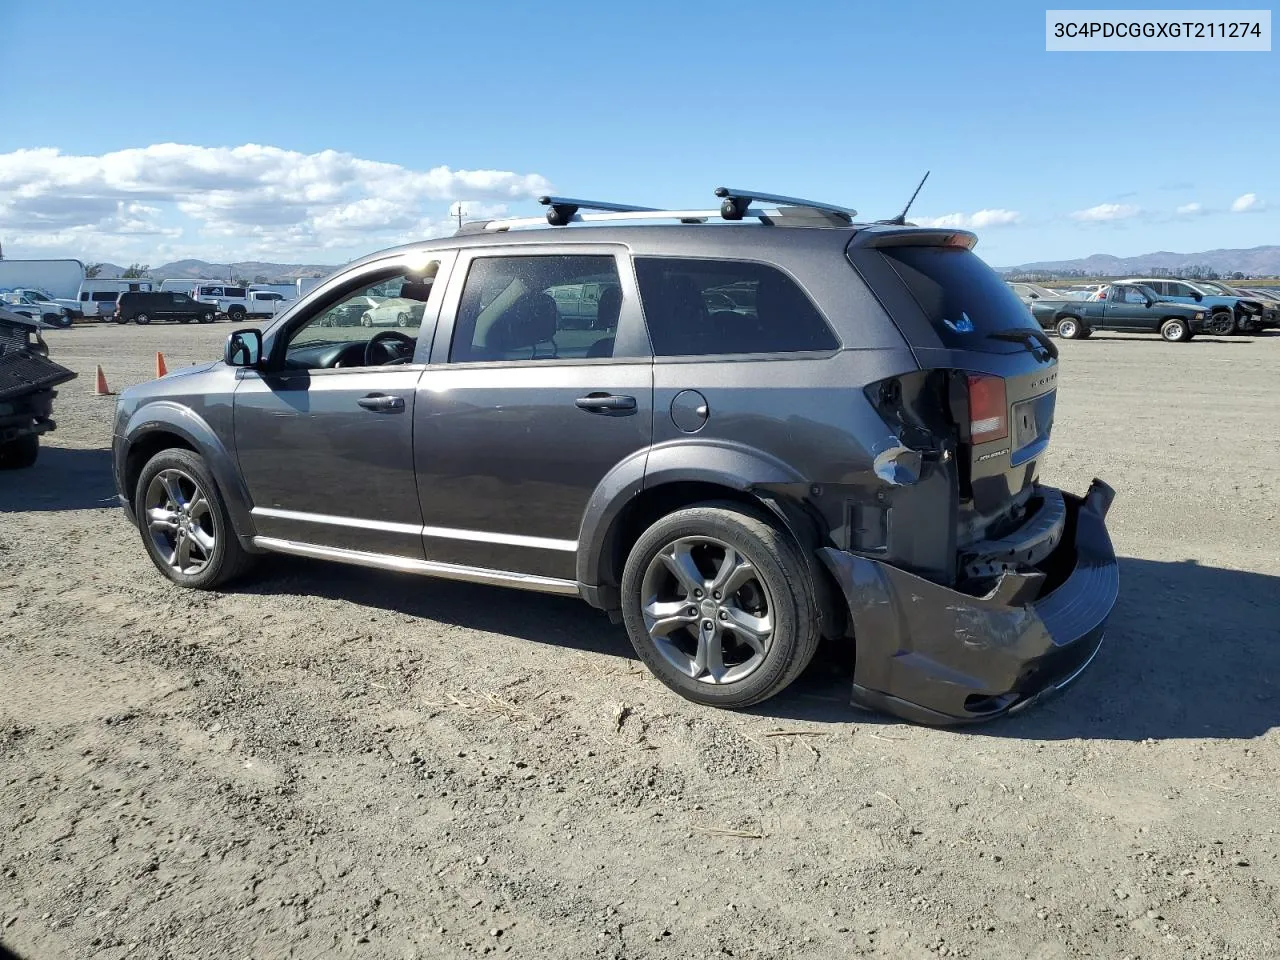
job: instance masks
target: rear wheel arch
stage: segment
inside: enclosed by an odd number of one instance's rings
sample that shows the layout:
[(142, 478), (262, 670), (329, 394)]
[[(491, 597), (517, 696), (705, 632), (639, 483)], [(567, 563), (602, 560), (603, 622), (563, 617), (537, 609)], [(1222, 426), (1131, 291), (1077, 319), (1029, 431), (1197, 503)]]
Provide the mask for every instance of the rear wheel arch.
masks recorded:
[(845, 618), (836, 598), (840, 596), (828, 571), (817, 559), (816, 550), (825, 545), (819, 522), (800, 505), (767, 490), (707, 479), (670, 479), (665, 482), (649, 485), (629, 498), (609, 521), (596, 549), (593, 580), (583, 580), (584, 567), (582, 555), (579, 561), (579, 579), (596, 587), (595, 600), (605, 610), (617, 610), (621, 602), (619, 590), (627, 558), (638, 539), (659, 519), (678, 510), (707, 503), (735, 507), (750, 515), (775, 525), (788, 537), (804, 559), (819, 606), (824, 635), (837, 636), (844, 632)]

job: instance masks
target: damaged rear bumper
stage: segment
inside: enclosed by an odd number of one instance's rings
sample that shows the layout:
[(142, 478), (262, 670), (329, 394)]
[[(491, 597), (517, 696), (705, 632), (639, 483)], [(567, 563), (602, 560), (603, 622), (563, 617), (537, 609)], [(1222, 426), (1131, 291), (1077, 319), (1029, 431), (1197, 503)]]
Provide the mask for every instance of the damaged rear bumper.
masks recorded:
[(1104, 521), (1115, 491), (1098, 479), (1083, 498), (1061, 493), (1066, 513), (1060, 541), (1034, 572), (1005, 572), (988, 595), (976, 597), (937, 584), (877, 560), (829, 548), (819, 552), (848, 603), (857, 650), (853, 697), (856, 703), (916, 722), (939, 725), (973, 722), (1017, 711), (1064, 688), (1091, 662), (1102, 641), (1106, 623), (1119, 593), (1118, 563)]

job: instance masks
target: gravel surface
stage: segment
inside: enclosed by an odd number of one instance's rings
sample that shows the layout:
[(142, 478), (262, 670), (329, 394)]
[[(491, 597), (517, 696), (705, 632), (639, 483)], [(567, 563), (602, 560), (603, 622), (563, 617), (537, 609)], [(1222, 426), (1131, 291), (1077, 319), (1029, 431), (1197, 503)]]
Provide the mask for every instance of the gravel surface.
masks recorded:
[(151, 377), (157, 348), (173, 367), (217, 355), (229, 325), (210, 327), (87, 327), (48, 334), (54, 358), (80, 371), (57, 400), (58, 427), (33, 470), (0, 475), (0, 941), (26, 958), (531, 957), (1275, 958), (1280, 948), (1280, 335), (1198, 340), (1183, 346), (1111, 334), (1063, 344), (1058, 423), (1046, 480), (1080, 492), (1096, 474), (1118, 489), (1110, 524), (1122, 565), (1122, 591), (1102, 653), (1064, 696), (1018, 717), (956, 732), (924, 729), (861, 714), (848, 707), (849, 650), (828, 644), (792, 691), (747, 713), (716, 712), (677, 699), (639, 667), (622, 630), (578, 601), (276, 558), (231, 593), (181, 592), (158, 575), (114, 502), (109, 463), (112, 401), (91, 396), (96, 362), (116, 389)]

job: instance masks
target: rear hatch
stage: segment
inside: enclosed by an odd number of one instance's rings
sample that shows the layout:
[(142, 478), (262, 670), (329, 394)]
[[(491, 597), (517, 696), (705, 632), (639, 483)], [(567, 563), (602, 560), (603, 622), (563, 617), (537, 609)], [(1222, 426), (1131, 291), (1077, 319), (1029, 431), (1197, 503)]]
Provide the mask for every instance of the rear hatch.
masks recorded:
[(955, 431), (959, 500), (957, 545), (996, 535), (1021, 518), (1039, 473), (1053, 425), (1057, 383), (1057, 349), (1016, 295), (971, 249), (976, 238), (965, 232), (909, 229), (868, 230), (850, 243), (849, 257), (907, 339), (922, 368), (946, 377), (950, 421)]

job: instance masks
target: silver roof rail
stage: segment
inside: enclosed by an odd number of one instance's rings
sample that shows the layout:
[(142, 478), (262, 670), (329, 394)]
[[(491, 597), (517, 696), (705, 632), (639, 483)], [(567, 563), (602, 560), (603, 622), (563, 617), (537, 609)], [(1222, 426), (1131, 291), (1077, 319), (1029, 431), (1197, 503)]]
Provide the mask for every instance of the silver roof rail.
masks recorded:
[[(675, 220), (684, 223), (702, 223), (720, 217), (719, 210), (672, 210), (638, 209), (633, 211), (624, 210), (595, 213), (574, 213), (562, 221), (557, 220), (555, 226), (566, 226), (571, 223), (604, 223), (636, 221)], [(545, 217), (508, 218), (466, 223), (455, 235), (485, 232), (504, 232), (512, 229), (545, 226), (550, 222), (551, 212)], [(746, 215), (764, 221), (770, 218), (763, 212), (752, 210)]]
[(772, 194), (756, 191), (722, 187), (715, 189), (715, 196), (722, 198), (721, 215), (725, 220), (740, 220), (747, 214), (749, 205), (756, 200), (776, 204), (782, 207), (791, 207), (806, 208), (834, 215), (846, 223), (851, 223), (857, 212), (856, 210), (828, 203)]

